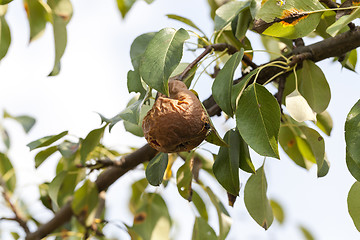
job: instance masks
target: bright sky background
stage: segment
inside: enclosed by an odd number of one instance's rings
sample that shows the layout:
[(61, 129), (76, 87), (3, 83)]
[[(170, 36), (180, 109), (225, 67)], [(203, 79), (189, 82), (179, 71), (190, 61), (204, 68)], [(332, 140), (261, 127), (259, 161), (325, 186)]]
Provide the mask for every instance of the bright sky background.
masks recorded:
[[(59, 77), (46, 77), (53, 67), (54, 50), (51, 25), (48, 25), (44, 36), (28, 45), (29, 30), (25, 12), (20, 0), (11, 3), (6, 17), (11, 29), (12, 41), (8, 54), (0, 63), (0, 110), (5, 109), (13, 115), (27, 114), (37, 118), (37, 123), (29, 135), (25, 135), (18, 125), (7, 120), (4, 124), (10, 129), (12, 141), (11, 157), (17, 170), (19, 188), (16, 195), (23, 199), (31, 207), (30, 211), (39, 219), (45, 221), (50, 218), (37, 201), (37, 185), (45, 179), (51, 181), (55, 172), (56, 158), (52, 158), (37, 170), (34, 169), (33, 157), (36, 153), (30, 153), (25, 145), (34, 139), (68, 130), (73, 135), (84, 138), (91, 129), (99, 127), (100, 121), (96, 111), (110, 118), (122, 110), (131, 96), (127, 93), (126, 80), (127, 71), (132, 68), (129, 55), (130, 46), (135, 37), (146, 32), (157, 31), (165, 27), (187, 27), (166, 18), (165, 14), (177, 14), (191, 19), (210, 36), (213, 29), (206, 0), (191, 1), (157, 0), (150, 6), (141, 1), (137, 2), (124, 21), (116, 7), (116, 1), (72, 1), (74, 5), (74, 15), (68, 26), (68, 45), (62, 61), (62, 67)], [(295, 165), (292, 161), (283, 156), (282, 160), (268, 159), (266, 163), (266, 172), (268, 183), (268, 196), (277, 200), (284, 206), (286, 217), (285, 226), (280, 226), (275, 222), (267, 232), (260, 228), (246, 211), (243, 201), (243, 190), (233, 209), (228, 208), (234, 221), (228, 239), (265, 239), (292, 240), (303, 239), (297, 227), (300, 223), (309, 228), (316, 238), (321, 240), (342, 239), (358, 239), (359, 235), (347, 211), (346, 199), (348, 191), (355, 180), (348, 171), (345, 162), (344, 125), (347, 113), (360, 97), (360, 78), (357, 74), (341, 68), (340, 64), (327, 60), (319, 63), (328, 80), (332, 91), (332, 99), (328, 109), (334, 121), (334, 129), (330, 138), (325, 137), (327, 155), (332, 167), (326, 177), (317, 180), (315, 166), (308, 172)], [(107, 201), (108, 209), (107, 219), (132, 224), (132, 217), (127, 207), (130, 184), (142, 176), (142, 172), (135, 170), (119, 180), (109, 189)], [(179, 196), (175, 187), (170, 186), (164, 193), (171, 213), (175, 220), (176, 232), (174, 239), (190, 239), (194, 218), (194, 212), (191, 206)], [(111, 134), (106, 134), (104, 141), (106, 145), (124, 151), (127, 146), (142, 146), (145, 140), (126, 133), (121, 123), (115, 126)], [(205, 79), (196, 86), (202, 100), (210, 95), (211, 82)], [(109, 226), (106, 230), (110, 235), (122, 239), (130, 239), (124, 231), (114, 226)], [(223, 124), (223, 117), (215, 117), (215, 124), (222, 134), (227, 127), (233, 127), (232, 122)], [(216, 184), (213, 188), (225, 205), (227, 202), (226, 193)], [(215, 210), (210, 207), (210, 222), (216, 230), (217, 222)], [(267, 61), (267, 56), (259, 54), (255, 58), (255, 62), (259, 64)], [(252, 43), (254, 49), (263, 48), (257, 39)], [(263, 159), (255, 156), (253, 160), (258, 167)], [(0, 216), (6, 210), (0, 206)], [(241, 180), (249, 177), (241, 173)], [(15, 229), (16, 225), (6, 225)], [(0, 229), (5, 225), (0, 222)], [(304, 40), (308, 43), (315, 40)], [(356, 71), (360, 71), (359, 64)]]

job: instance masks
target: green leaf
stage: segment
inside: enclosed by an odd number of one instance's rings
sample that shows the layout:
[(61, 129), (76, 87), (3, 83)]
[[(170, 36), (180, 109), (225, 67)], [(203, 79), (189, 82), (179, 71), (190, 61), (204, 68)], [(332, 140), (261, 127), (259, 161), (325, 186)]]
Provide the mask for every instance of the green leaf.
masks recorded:
[(13, 1), (14, 0), (0, 0), (0, 5), (4, 5), (9, 3)]
[(5, 117), (3, 118), (9, 118), (14, 120), (21, 124), (25, 132), (27, 133), (31, 130), (34, 125), (36, 121), (34, 118), (26, 115), (14, 116), (10, 115), (9, 113), (4, 110), (3, 116)]
[(215, 232), (207, 222), (203, 218), (199, 217), (198, 216), (195, 220), (192, 237), (192, 240), (200, 240), (204, 239), (209, 240), (217, 240), (217, 237)]
[[(132, 64), (135, 70), (139, 68), (141, 61), (142, 58), (148, 45), (153, 38), (155, 36), (156, 32), (150, 32), (141, 35), (136, 38), (135, 39), (132, 44), (130, 50), (130, 56)], [(130, 93), (130, 88), (129, 91)]]
[(82, 186), (74, 193), (74, 197), (71, 203), (71, 208), (75, 215), (80, 215), (86, 217), (85, 224), (86, 222), (86, 226), (90, 226), (93, 222), (95, 216), (95, 212), (98, 202), (98, 196), (99, 192), (98, 192), (96, 184), (90, 181), (91, 180), (86, 180)]
[(47, 2), (50, 7), (55, 15), (60, 17), (65, 21), (66, 25), (70, 20), (72, 16), (73, 12), (73, 8), (70, 0), (47, 0)]
[(191, 161), (194, 156), (194, 151), (187, 156), (187, 157), (184, 164), (178, 169), (176, 177), (177, 186), (179, 194), (185, 199), (189, 201), (191, 201), (192, 197), (192, 182), (193, 176), (191, 166)]
[(60, 61), (65, 51), (65, 50), (67, 43), (67, 38), (66, 21), (61, 17), (54, 14), (53, 15), (53, 27), (55, 46), (55, 57), (54, 66), (52, 70), (49, 75), (50, 76), (55, 76), (59, 74), (60, 70)]
[(93, 151), (95, 147), (99, 144), (104, 132), (106, 125), (105, 126), (98, 129), (95, 129), (90, 132), (89, 133), (84, 140), (81, 145), (80, 152), (81, 159), (81, 163), (83, 163), (84, 164), (87, 159), (87, 157), (89, 154), (89, 153)]
[(267, 190), (267, 182), (263, 166), (256, 171), (256, 174), (251, 175), (246, 184), (244, 192), (244, 197), (245, 205), (249, 213), (254, 220), (262, 227), (266, 230), (270, 227), (272, 223), (274, 218), (271, 206), (266, 194)]
[(189, 19), (184, 17), (178, 16), (180, 15), (171, 14), (167, 14), (166, 16), (171, 19), (179, 21), (186, 24), (187, 25), (192, 27), (196, 29), (204, 35), (206, 34), (198, 27)]
[(301, 225), (300, 224), (299, 228), (303, 235), (306, 240), (315, 240), (315, 239), (309, 230), (305, 227)]
[(241, 81), (236, 84), (232, 86), (231, 98), (231, 102), (232, 108), (234, 111), (237, 109), (239, 99), (243, 93), (249, 82), (252, 78), (258, 71), (258, 69), (256, 69), (245, 75), (245, 76)]
[(316, 126), (320, 128), (319, 129), (327, 135), (330, 136), (333, 126), (333, 122), (331, 117), (329, 113), (326, 111), (323, 112), (316, 115)]
[(20, 238), (20, 235), (19, 234), (15, 232), (11, 232), (11, 234), (14, 240), (16, 240)]
[(134, 223), (130, 230), (134, 232), (143, 239), (165, 239), (169, 238), (172, 223), (166, 204), (162, 197), (158, 194), (154, 193), (144, 193), (142, 200), (142, 204), (137, 211), (134, 217)]
[(3, 140), (4, 144), (7, 149), (9, 149), (11, 144), (9, 135), (7, 130), (3, 128), (0, 128), (1, 134), (1, 136)]
[(350, 157), (358, 164), (360, 164), (360, 99), (351, 109), (347, 117), (345, 124), (345, 137), (347, 152)]
[(30, 152), (31, 151), (37, 148), (48, 146), (68, 134), (68, 131), (64, 131), (60, 133), (61, 134), (47, 136), (29, 143), (29, 144), (26, 145), (30, 148)]
[(201, 103), (202, 106), (206, 113), (209, 120), (210, 128), (210, 130), (205, 140), (210, 143), (220, 146), (227, 146), (227, 144), (220, 136), (215, 128), (207, 111), (203, 104)]
[(290, 53), (291, 50), (292, 52), (293, 46), (292, 40), (289, 39), (272, 37), (264, 35), (261, 35), (261, 40), (264, 47), (267, 51), (270, 57), (270, 60), (273, 60), (284, 54)]
[(30, 29), (30, 42), (38, 38), (42, 35), (45, 30), (46, 24), (47, 22), (50, 18), (51, 10), (49, 6), (44, 2), (39, 0), (25, 0), (24, 3), (25, 8), (27, 12), (29, 21)]
[(140, 199), (142, 195), (145, 191), (146, 187), (148, 186), (148, 182), (146, 178), (143, 178), (135, 182), (131, 185), (132, 191), (132, 192), (129, 203), (129, 208), (130, 210), (134, 215), (141, 203)]
[(129, 105), (123, 111), (119, 113), (119, 120), (123, 119), (121, 120), (127, 121), (136, 125), (138, 125), (140, 121), (140, 115), (141, 109), (145, 101), (145, 98), (141, 97), (138, 100), (131, 104), (127, 104)]
[(146, 89), (144, 87), (142, 83), (140, 74), (138, 69), (133, 70), (135, 71), (130, 70), (128, 71), (127, 78), (127, 83), (128, 91), (129, 93), (134, 92), (139, 92), (140, 94), (144, 94), (146, 93)]
[(351, 22), (358, 18), (360, 18), (360, 8), (355, 9), (350, 15), (345, 15), (341, 17), (337, 21), (327, 28), (326, 32), (332, 36), (334, 37), (337, 33), (345, 27)]
[(216, 157), (213, 167), (213, 171), (215, 176), (218, 181), (227, 191), (236, 196), (240, 195), (239, 194), (240, 188), (239, 173), (240, 151), (241, 137), (237, 130), (230, 130), (225, 134), (224, 139), (230, 147), (220, 147), (218, 154)]
[(229, 214), (222, 203), (220, 201), (218, 198), (212, 191), (209, 187), (206, 187), (205, 190), (207, 193), (212, 203), (215, 207), (217, 212), (219, 224), (219, 232), (218, 239), (221, 240), (225, 240), (227, 235), (228, 235), (229, 231), (230, 230), (232, 221), (229, 215)]
[(168, 154), (166, 153), (158, 153), (149, 163), (147, 166), (146, 171), (145, 170), (146, 177), (149, 183), (154, 186), (159, 186), (162, 182), (167, 165), (168, 161)]
[(6, 154), (0, 152), (0, 176), (1, 180), (5, 182), (5, 185), (7, 189), (10, 193), (13, 193), (15, 189), (16, 185), (16, 177), (15, 170), (10, 160)]
[(326, 155), (325, 155), (323, 164), (321, 168), (318, 168), (317, 176), (320, 178), (321, 177), (322, 177), (326, 176), (329, 171), (330, 165), (330, 163), (327, 158)]
[(254, 23), (254, 30), (260, 33), (271, 36), (288, 38), (293, 39), (306, 36), (314, 30), (319, 23), (322, 13), (316, 10), (323, 10), (324, 8), (321, 3), (317, 1), (307, 0), (300, 1), (292, 0), (281, 1), (275, 0), (268, 0), (260, 8), (256, 15)]
[(250, 1), (246, 1), (242, 2), (238, 1), (231, 1), (227, 3), (218, 8), (215, 13), (215, 20), (214, 18), (215, 24), (215, 31), (218, 31), (222, 29), (228, 25), (239, 13), (241, 11), (246, 8), (250, 6)]
[(66, 176), (68, 176), (68, 171), (63, 171), (59, 173), (58, 173), (50, 183), (49, 185), (49, 189), (48, 193), (50, 198), (57, 207), (59, 207), (58, 197), (60, 189), (64, 181)]
[(151, 40), (148, 45), (141, 62), (140, 69), (140, 74), (143, 79), (149, 86), (158, 91), (168, 96), (168, 80), (171, 74), (175, 69), (180, 62), (183, 52), (183, 45), (185, 41), (190, 37), (186, 30), (182, 29), (177, 30), (177, 31), (171, 28), (165, 28), (156, 33), (155, 35)]
[(303, 168), (308, 169), (308, 164), (305, 162), (307, 161), (303, 156), (299, 149), (296, 132), (294, 132), (290, 126), (283, 124), (282, 124), (280, 128), (279, 135), (279, 142), (282, 148), (289, 157), (298, 165)]
[(347, 150), (346, 153), (346, 161), (347, 167), (352, 176), (358, 181), (360, 181), (360, 163), (355, 161), (354, 160), (349, 154)]
[[(192, 68), (191, 68), (189, 72), (182, 81), (183, 81), (188, 88), (190, 88), (191, 84), (196, 72), (198, 66), (196, 65)], [(172, 73), (170, 77), (175, 77), (177, 75), (181, 74), (186, 68), (189, 64), (190, 63), (180, 63)]]
[(117, 5), (123, 19), (126, 15), (131, 8), (135, 2), (137, 0), (117, 0)]
[(271, 198), (270, 203), (271, 207), (273, 212), (273, 214), (276, 220), (281, 224), (283, 224), (285, 216), (284, 211), (281, 205), (276, 201), (272, 199)]
[(195, 206), (199, 213), (200, 217), (207, 221), (208, 221), (208, 215), (205, 203), (199, 194), (194, 190), (192, 190), (192, 202)]
[(237, 39), (241, 40), (244, 38), (247, 31), (249, 27), (251, 22), (252, 22), (252, 18), (251, 14), (250, 9), (251, 8), (247, 7), (243, 9), (242, 9), (236, 17), (232, 20), (231, 25), (232, 31), (234, 35)]
[(53, 146), (39, 152), (35, 157), (35, 168), (37, 168), (49, 157), (58, 150), (57, 146)]
[(359, 202), (360, 196), (360, 182), (356, 181), (352, 186), (349, 192), (347, 200), (348, 208), (349, 213), (358, 231), (360, 232), (360, 200)]
[(6, 20), (4, 16), (0, 16), (0, 27), (1, 25), (0, 34), (0, 60), (4, 58), (5, 54), (6, 55), (10, 45), (11, 41), (11, 36), (9, 27)]
[(320, 113), (325, 111), (330, 101), (331, 95), (330, 88), (325, 76), (320, 68), (313, 62), (309, 60), (305, 60), (301, 69), (297, 71), (298, 75), (299, 92), (307, 101), (310, 106), (316, 113)]
[(244, 53), (244, 49), (241, 49), (240, 51), (232, 55), (231, 57), (225, 64), (216, 77), (213, 83), (212, 88), (212, 92), (214, 99), (221, 109), (229, 116), (233, 116), (233, 111), (231, 101), (231, 97), (234, 75), (234, 73), (239, 64), (242, 59)]
[(325, 152), (325, 145), (323, 137), (315, 130), (311, 128), (303, 126), (301, 126), (300, 129), (305, 136), (305, 138), (311, 149), (312, 153), (314, 156), (316, 160), (316, 162), (318, 166), (318, 171), (320, 170), (324, 162)]
[(353, 50), (349, 52), (345, 55), (345, 59), (341, 62), (342, 66), (352, 71), (356, 72), (357, 56), (357, 51), (358, 50), (354, 49)]
[(246, 142), (242, 139), (241, 135), (239, 135), (240, 139), (239, 140), (239, 148), (240, 153), (239, 160), (239, 165), (240, 169), (249, 173), (255, 173), (256, 171), (254, 166), (251, 160), (248, 146)]
[(236, 123), (241, 135), (248, 145), (255, 151), (261, 155), (270, 157), (279, 158), (278, 147), (278, 136), (280, 125), (280, 109), (277, 101), (271, 93), (263, 86), (256, 83), (247, 88), (243, 93), (239, 100), (237, 109), (236, 110)]
[(74, 156), (77, 152), (80, 146), (80, 143), (74, 143), (69, 141), (65, 141), (58, 145), (58, 149), (62, 156), (66, 159), (70, 159), (74, 157)]

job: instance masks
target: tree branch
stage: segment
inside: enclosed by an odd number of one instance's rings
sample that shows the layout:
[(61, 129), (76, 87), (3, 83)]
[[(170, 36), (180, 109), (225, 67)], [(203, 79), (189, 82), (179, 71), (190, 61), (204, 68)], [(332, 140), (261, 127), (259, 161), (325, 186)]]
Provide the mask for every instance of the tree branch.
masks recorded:
[[(309, 59), (315, 62), (323, 60), (327, 58), (339, 56), (360, 46), (360, 29), (358, 26), (355, 30), (342, 33), (335, 37), (326, 39), (317, 43), (308, 46), (298, 47), (290, 54), (287, 57), (303, 54), (305, 59)], [(157, 151), (153, 149), (147, 144), (141, 148), (122, 158), (117, 166), (113, 166), (105, 170), (98, 178), (96, 182), (99, 192), (105, 190), (119, 178), (138, 165), (142, 163), (150, 160), (156, 155)], [(71, 207), (71, 200), (66, 205), (61, 208), (50, 221), (42, 225), (34, 232), (27, 235), (26, 240), (37, 240), (46, 236), (65, 223), (70, 220), (73, 214)], [(257, 80), (258, 83), (263, 84), (271, 77), (278, 73), (280, 73), (283, 69), (275, 67), (268, 67), (261, 71)], [(214, 116), (221, 110), (212, 99), (212, 95), (206, 100), (204, 101), (204, 105), (207, 109), (210, 116)], [(230, 51), (235, 50), (227, 44), (221, 45), (223, 50), (228, 49)], [(281, 57), (275, 61), (284, 61)]]
[(7, 193), (7, 188), (5, 183), (1, 177), (0, 180), (0, 185), (3, 189), (2, 194), (5, 201), (9, 206), (14, 215), (14, 217), (12, 218), (8, 218), (4, 217), (0, 219), (1, 220), (9, 220), (17, 222), (23, 229), (27, 235), (30, 231), (25, 220), (24, 220), (16, 206), (13, 204), (11, 200), (8, 191)]

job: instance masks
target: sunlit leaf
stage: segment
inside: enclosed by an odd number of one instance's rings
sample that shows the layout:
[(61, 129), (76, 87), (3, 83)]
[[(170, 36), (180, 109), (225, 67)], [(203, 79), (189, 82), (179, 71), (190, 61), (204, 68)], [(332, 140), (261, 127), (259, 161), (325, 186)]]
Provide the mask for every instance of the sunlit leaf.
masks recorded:
[(74, 193), (74, 197), (71, 203), (71, 208), (75, 215), (80, 215), (86, 219), (85, 222), (86, 226), (90, 226), (92, 223), (95, 216), (94, 215), (94, 211), (97, 205), (98, 201), (98, 196), (99, 192), (98, 192), (96, 184), (90, 181), (91, 180), (86, 180), (82, 186)]
[(358, 231), (360, 231), (360, 200), (359, 202), (360, 196), (360, 182), (356, 181), (352, 186), (349, 192), (347, 200), (348, 206), (348, 210), (351, 217)]
[(289, 157), (298, 165), (306, 169), (308, 169), (308, 164), (306, 164), (306, 160), (303, 156), (299, 149), (299, 147), (297, 141), (297, 137), (296, 132), (293, 131), (291, 126), (287, 126), (283, 124), (282, 124), (280, 128), (279, 137), (279, 142), (282, 148)]
[(9, 3), (13, 1), (14, 0), (0, 0), (0, 5), (4, 5)]
[(163, 179), (164, 173), (166, 169), (168, 161), (168, 154), (166, 153), (158, 153), (148, 164), (145, 171), (146, 177), (149, 183), (154, 186), (158, 186), (162, 183)]
[(261, 155), (279, 158), (278, 147), (278, 136), (280, 125), (280, 109), (277, 101), (271, 93), (263, 86), (256, 83), (247, 88), (243, 93), (239, 100), (237, 109), (236, 110), (236, 123), (241, 135), (247, 144), (254, 150)]
[(1, 137), (3, 141), (6, 148), (9, 149), (10, 147), (11, 141), (10, 143), (10, 138), (8, 132), (5, 128), (2, 128), (0, 129), (1, 133)]
[(271, 207), (273, 212), (273, 214), (276, 220), (281, 224), (283, 224), (285, 217), (284, 211), (281, 205), (276, 201), (272, 199), (271, 198), (270, 203)]
[(175, 69), (180, 62), (183, 52), (183, 45), (185, 41), (190, 37), (186, 30), (182, 29), (177, 30), (170, 28), (165, 28), (156, 33), (155, 35), (150, 41), (143, 56), (140, 66), (140, 74), (143, 79), (149, 86), (166, 95), (168, 95), (168, 80), (171, 74)]
[(291, 0), (282, 1), (274, 0), (268, 0), (260, 8), (256, 15), (254, 25), (254, 29), (258, 32), (263, 34), (277, 37), (281, 37), (293, 39), (303, 37), (307, 35), (315, 29), (319, 22), (322, 12), (318, 12), (317, 10), (321, 10), (325, 8), (318, 1), (306, 0), (301, 1)]
[(356, 49), (353, 49), (353, 50), (349, 52), (345, 55), (345, 59), (341, 62), (342, 66), (352, 71), (356, 72), (357, 56), (358, 54)]
[(330, 136), (333, 126), (333, 122), (331, 117), (329, 113), (326, 111), (323, 112), (316, 115), (316, 126), (320, 128), (319, 129), (327, 135)]
[(219, 31), (227, 25), (237, 16), (240, 11), (246, 8), (250, 5), (250, 1), (231, 1), (227, 3), (226, 3), (216, 10), (215, 20), (215, 31)]
[(56, 15), (53, 15), (53, 29), (54, 33), (55, 49), (55, 57), (54, 66), (52, 70), (49, 75), (50, 76), (55, 76), (59, 74), (61, 66), (60, 65), (60, 61), (65, 51), (65, 50), (67, 43), (67, 35), (66, 24), (65, 20), (61, 17)]
[(345, 124), (345, 139), (346, 143), (347, 153), (357, 164), (360, 164), (360, 99), (351, 109), (347, 117)]
[(36, 122), (36, 120), (32, 117), (25, 115), (13, 116), (9, 114), (9, 113), (4, 110), (3, 116), (5, 117), (3, 118), (10, 118), (16, 121), (21, 124), (21, 125), (26, 133), (28, 133), (32, 128)]
[(307, 121), (308, 120), (315, 121), (316, 119), (316, 115), (314, 111), (313, 111), (304, 97), (296, 90), (293, 91), (293, 92), (286, 96), (285, 100), (286, 108), (293, 119), (299, 122)]
[(49, 157), (58, 150), (57, 147), (58, 146), (52, 146), (36, 154), (35, 159), (35, 168), (37, 168)]
[[(183, 81), (188, 88), (190, 88), (192, 81), (195, 75), (196, 71), (198, 67), (196, 64), (194, 67), (190, 69), (189, 73), (184, 77), (182, 81)], [(175, 77), (177, 75), (181, 74), (186, 68), (189, 64), (190, 63), (186, 63), (182, 62), (183, 63), (180, 63), (172, 73), (170, 77)]]
[(351, 22), (360, 17), (360, 8), (355, 9), (350, 15), (345, 15), (343, 16), (330, 26), (327, 28), (326, 32), (332, 36), (335, 36), (337, 33)]
[(130, 229), (143, 239), (168, 239), (170, 234), (170, 229), (172, 224), (168, 209), (165, 202), (162, 197), (158, 194), (154, 193), (145, 193), (142, 199), (142, 205), (138, 209), (134, 217), (134, 224)]
[(61, 134), (47, 136), (29, 143), (29, 144), (26, 145), (30, 148), (30, 151), (34, 150), (34, 149), (47, 146), (62, 138), (63, 137), (68, 134), (68, 131), (64, 131), (64, 132), (59, 133)]
[(209, 187), (206, 187), (205, 191), (206, 191), (212, 203), (215, 207), (217, 212), (219, 224), (219, 232), (218, 239), (221, 240), (225, 240), (227, 235), (228, 235), (230, 228), (231, 228), (232, 220), (224, 206), (218, 198)]
[(208, 214), (207, 212), (206, 205), (201, 196), (194, 190), (192, 190), (192, 202), (195, 206), (198, 211), (198, 212), (201, 217), (202, 218), (207, 221), (208, 219)]
[(176, 181), (179, 194), (185, 199), (189, 201), (191, 201), (192, 197), (192, 182), (193, 176), (191, 166), (191, 161), (194, 155), (194, 151), (190, 154), (189, 154), (185, 161), (185, 162), (178, 170), (176, 176)]
[(270, 57), (270, 60), (273, 60), (284, 54), (288, 53), (293, 49), (293, 45), (292, 40), (289, 39), (272, 37), (264, 35), (261, 35), (261, 40), (263, 45), (267, 51)]
[(38, 38), (42, 35), (45, 30), (46, 24), (50, 17), (51, 11), (50, 7), (44, 2), (39, 0), (25, 0), (24, 3), (25, 9), (27, 12), (29, 21), (30, 29), (30, 42)]
[(166, 16), (171, 19), (179, 21), (198, 30), (199, 31), (204, 35), (205, 35), (204, 32), (189, 19), (184, 17), (178, 16), (180, 15), (171, 14), (167, 14)]
[(59, 191), (63, 182), (65, 178), (68, 174), (68, 172), (67, 171), (63, 171), (61, 172), (55, 176), (55, 178), (50, 182), (49, 186), (49, 190), (48, 192), (49, 196), (53, 202), (56, 206), (59, 206), (58, 201), (58, 197)]
[(145, 190), (148, 185), (148, 182), (146, 178), (143, 178), (135, 182), (131, 185), (132, 191), (132, 192), (129, 203), (129, 208), (132, 213), (135, 214), (136, 210), (137, 210), (141, 203), (140, 199)]
[(271, 226), (274, 217), (270, 202), (266, 195), (267, 191), (267, 182), (263, 166), (257, 170), (255, 174), (251, 175), (246, 184), (244, 192), (244, 197), (245, 205), (249, 213), (254, 220), (262, 227), (266, 230)]
[(232, 55), (231, 57), (225, 64), (216, 77), (213, 83), (212, 88), (212, 92), (214, 99), (221, 109), (229, 116), (233, 116), (233, 111), (231, 101), (231, 96), (234, 77), (234, 73), (243, 57), (244, 52), (243, 48), (242, 50)]
[(299, 228), (303, 235), (305, 239), (306, 240), (315, 240), (315, 239), (311, 232), (304, 226), (300, 225)]
[(10, 160), (6, 154), (0, 152), (0, 176), (1, 180), (5, 182), (6, 190), (12, 193), (14, 192), (16, 185), (16, 177), (15, 170)]
[(117, 5), (120, 12), (123, 18), (125, 18), (126, 15), (131, 8), (135, 2), (137, 0), (117, 0)]
[(99, 144), (104, 132), (106, 125), (105, 126), (98, 129), (95, 129), (90, 132), (89, 133), (83, 141), (81, 145), (80, 152), (81, 159), (81, 163), (83, 163), (84, 164), (87, 159), (87, 157), (89, 154), (89, 153), (93, 151), (95, 147)]
[(11, 41), (10, 29), (4, 16), (0, 16), (0, 27), (1, 25), (0, 34), (0, 60), (4, 58), (5, 54), (6, 55), (10, 45)]
[(200, 240), (204, 239), (209, 240), (216, 240), (217, 238), (216, 234), (215, 232), (207, 222), (207, 221), (200, 217), (197, 217), (195, 220), (192, 237), (192, 240)]

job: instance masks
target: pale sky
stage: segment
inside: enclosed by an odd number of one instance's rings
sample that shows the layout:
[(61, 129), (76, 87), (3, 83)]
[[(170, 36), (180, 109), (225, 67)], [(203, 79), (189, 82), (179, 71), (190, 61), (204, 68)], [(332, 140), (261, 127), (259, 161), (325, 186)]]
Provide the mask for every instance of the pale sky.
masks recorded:
[[(37, 202), (37, 183), (54, 178), (56, 158), (51, 159), (35, 171), (33, 159), (36, 152), (30, 153), (25, 145), (35, 139), (69, 130), (72, 135), (84, 138), (88, 132), (99, 127), (100, 121), (96, 111), (110, 118), (122, 110), (132, 95), (128, 94), (126, 86), (126, 73), (132, 68), (129, 55), (130, 46), (135, 37), (145, 32), (158, 31), (165, 27), (187, 27), (167, 18), (165, 14), (177, 14), (191, 19), (210, 36), (212, 29), (206, 0), (190, 1), (156, 0), (151, 6), (142, 1), (137, 2), (125, 20), (121, 19), (115, 0), (105, 1), (72, 1), (74, 5), (74, 15), (68, 26), (68, 45), (62, 61), (62, 69), (58, 77), (47, 77), (53, 66), (54, 50), (51, 25), (48, 24), (44, 36), (28, 45), (29, 30), (25, 12), (22, 7), (22, 1), (15, 0), (10, 5), (6, 18), (11, 29), (12, 41), (8, 54), (0, 63), (0, 110), (5, 109), (13, 115), (27, 114), (37, 118), (37, 123), (29, 135), (24, 135), (22, 129), (13, 122), (8, 121), (4, 123), (10, 130), (13, 145), (10, 154), (17, 171), (19, 188), (16, 194), (30, 206), (30, 211), (41, 221), (45, 221), (50, 217)], [(228, 239), (263, 239), (292, 240), (303, 239), (297, 227), (300, 223), (305, 226), (320, 240), (343, 239), (356, 239), (359, 235), (347, 211), (346, 199), (348, 191), (355, 180), (348, 171), (345, 162), (344, 123), (348, 112), (360, 97), (360, 78), (358, 74), (341, 68), (340, 64), (327, 60), (319, 63), (326, 76), (331, 88), (332, 98), (328, 109), (335, 123), (331, 138), (325, 137), (326, 151), (331, 167), (327, 176), (318, 180), (316, 176), (316, 165), (308, 172), (296, 165), (282, 153), (282, 160), (268, 159), (266, 163), (266, 172), (268, 183), (268, 196), (277, 200), (284, 206), (286, 217), (285, 226), (280, 226), (275, 222), (266, 232), (252, 220), (243, 203), (243, 190), (233, 209), (228, 208), (234, 222)], [(106, 218), (132, 224), (132, 216), (127, 208), (130, 184), (144, 175), (136, 169), (117, 181), (108, 191), (107, 205), (110, 210)], [(179, 196), (175, 187), (170, 185), (166, 190), (158, 189), (164, 196), (176, 226), (176, 234), (173, 239), (190, 239), (195, 215), (191, 206)], [(125, 132), (121, 122), (113, 128), (112, 133), (105, 135), (104, 144), (125, 152), (127, 146), (142, 146), (146, 141)], [(207, 98), (210, 93), (211, 81), (201, 79), (196, 87), (201, 99)], [(130, 239), (124, 231), (114, 226), (110, 226), (105, 230), (110, 235), (122, 239)], [(222, 135), (227, 127), (234, 127), (233, 122), (223, 123), (224, 117), (216, 117), (214, 122)], [(217, 184), (210, 184), (226, 205), (226, 192)], [(217, 218), (214, 208), (210, 207), (210, 223), (217, 232)], [(260, 54), (255, 56), (254, 61), (259, 64), (267, 61), (266, 55)], [(257, 167), (262, 163), (262, 157), (253, 155), (253, 161)], [(253, 49), (263, 49), (257, 40), (253, 42)], [(240, 176), (244, 186), (244, 181), (248, 176), (242, 172)], [(217, 149), (208, 145), (214, 153)], [(5, 210), (0, 206), (0, 215)], [(0, 230), (5, 225), (0, 222)], [(305, 43), (315, 41), (306, 39)], [(9, 225), (10, 229), (18, 226)], [(256, 35), (249, 33), (250, 38)], [(359, 64), (356, 71), (360, 71)]]

